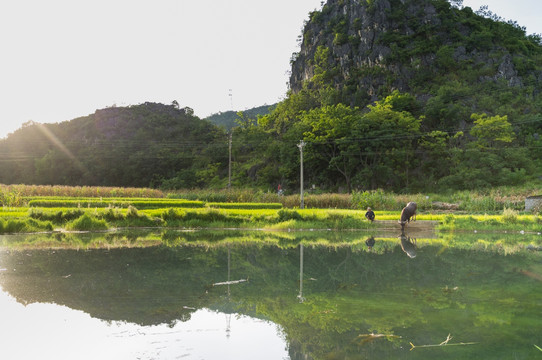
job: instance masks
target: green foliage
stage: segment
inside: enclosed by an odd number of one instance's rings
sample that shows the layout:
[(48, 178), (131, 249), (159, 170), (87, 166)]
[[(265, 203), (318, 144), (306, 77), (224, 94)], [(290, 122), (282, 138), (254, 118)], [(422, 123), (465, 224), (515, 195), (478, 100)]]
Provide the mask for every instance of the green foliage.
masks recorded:
[(504, 223), (516, 223), (518, 220), (518, 211), (512, 209), (506, 208), (504, 208), (503, 212), (502, 219)]
[(352, 202), (360, 209), (365, 209), (369, 207), (373, 209), (402, 209), (402, 205), (398, 203), (393, 194), (389, 193), (385, 193), (382, 189), (372, 191), (354, 192), (352, 194)]
[(303, 218), (297, 211), (293, 210), (282, 209), (277, 212), (277, 221), (279, 222), (283, 222), (293, 220), (302, 220)]
[(0, 187), (0, 205), (7, 207), (20, 206), (22, 203), (22, 199), (21, 194), (17, 191), (11, 191), (2, 187), (1, 189)]
[(125, 219), (125, 215), (117, 208), (109, 207), (105, 213), (101, 216), (107, 221), (110, 222), (115, 222), (120, 221)]
[[(118, 203), (95, 198), (120, 196), (141, 197), (164, 197), (165, 190), (188, 200), (221, 203), (237, 202), (280, 203), (289, 208), (299, 204), (300, 172), (299, 142), (304, 139), (304, 186), (311, 189), (310, 206), (353, 207), (347, 200), (311, 196), (322, 192), (347, 193), (382, 189), (388, 192), (406, 193), (485, 189), (500, 186), (518, 186), (538, 178), (542, 172), (542, 116), (542, 87), (538, 80), (542, 66), (542, 44), (538, 35), (526, 36), (525, 30), (516, 23), (503, 20), (486, 9), (476, 13), (456, 0), (391, 1), (385, 11), (377, 0), (365, 0), (360, 2), (335, 1), (325, 4), (320, 11), (312, 12), (303, 32), (301, 49), (292, 59), (291, 89), (281, 103), (236, 113), (226, 112), (201, 120), (187, 107), (147, 103), (135, 106), (99, 110), (94, 114), (59, 124), (41, 125), (30, 121), (15, 133), (0, 141), (0, 152), (8, 157), (0, 165), (0, 183), (80, 185), (72, 190), (81, 200), (70, 205), (94, 208), (135, 206), (139, 210), (167, 207), (204, 206), (200, 204), (133, 201)], [(67, 190), (57, 186), (35, 185), (27, 194), (15, 186), (1, 187), (0, 201), (5, 207), (21, 205), (27, 196), (54, 195)], [(31, 199), (32, 206), (71, 206), (66, 202), (45, 204), (43, 199)], [(287, 195), (279, 199), (274, 193), (279, 183)], [(226, 128), (232, 135), (232, 162), (229, 161), (229, 139)], [(231, 163), (231, 193), (216, 190), (227, 188)], [(177, 193), (178, 189), (211, 189), (208, 194), (198, 190)], [(108, 212), (112, 220), (121, 214)], [(251, 194), (246, 188), (259, 189)]]
[(283, 205), (280, 203), (209, 203), (206, 205), (212, 208), (233, 209), (249, 209), (247, 210), (254, 209), (281, 209)]
[[(204, 119), (212, 123), (229, 131), (237, 126), (238, 112), (232, 111), (227, 111), (213, 114)], [(266, 105), (249, 109), (243, 110), (242, 113), (246, 118), (256, 120), (258, 117), (267, 115), (273, 110), (276, 104), (271, 105)]]
[(0, 233), (17, 233), (26, 231), (28, 229), (27, 225), (25, 221), (17, 220), (11, 220), (5, 221), (2, 219), (0, 219)]
[(28, 210), (28, 215), (30, 218), (44, 221), (45, 220), (51, 221), (56, 224), (60, 224), (77, 219), (84, 214), (84, 211), (80, 209), (74, 209), (54, 211), (45, 211), (41, 209), (33, 208)]
[(478, 139), (477, 144), (482, 147), (493, 146), (498, 146), (506, 143), (510, 143), (516, 138), (511, 125), (507, 120), (507, 116), (498, 116), (489, 117), (485, 114), (472, 114), (470, 119), (474, 120), (474, 125), (469, 133)]
[(95, 185), (137, 187), (159, 186), (164, 180), (176, 178), (177, 172), (190, 170), (194, 173), (198, 171), (203, 163), (222, 163), (224, 156), (220, 149), (227, 149), (227, 144), (223, 142), (224, 132), (208, 122), (195, 118), (188, 108), (179, 109), (172, 105), (147, 103), (130, 107), (102, 109), (88, 116), (59, 124), (42, 124), (31, 123), (0, 142), (0, 152), (8, 154), (24, 154), (30, 161), (7, 161), (0, 164), (0, 182), (69, 185)]
[(83, 231), (90, 231), (105, 230), (109, 228), (105, 220), (97, 218), (86, 213), (80, 217), (67, 224), (66, 228), (70, 230)]

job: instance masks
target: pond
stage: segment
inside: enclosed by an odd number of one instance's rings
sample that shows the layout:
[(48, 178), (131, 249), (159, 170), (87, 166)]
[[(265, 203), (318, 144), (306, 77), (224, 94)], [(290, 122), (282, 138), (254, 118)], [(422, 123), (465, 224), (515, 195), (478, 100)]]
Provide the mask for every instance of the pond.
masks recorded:
[(531, 359), (541, 357), (542, 335), (542, 243), (540, 234), (450, 234), (418, 233), (406, 234), (353, 232), (177, 231), (149, 231), (88, 234), (45, 234), (0, 236), (0, 307), (2, 314), (0, 329), (0, 359), (379, 359)]

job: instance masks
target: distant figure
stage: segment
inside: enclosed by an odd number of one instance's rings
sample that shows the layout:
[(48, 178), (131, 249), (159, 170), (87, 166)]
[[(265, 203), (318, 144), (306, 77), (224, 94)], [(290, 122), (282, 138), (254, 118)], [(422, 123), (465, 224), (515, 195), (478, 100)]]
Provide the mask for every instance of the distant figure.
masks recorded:
[(283, 195), (283, 191), (281, 185), (282, 184), (278, 184), (278, 186), (277, 191), (278, 195)]
[(375, 240), (373, 236), (372, 236), (367, 239), (366, 239), (365, 243), (369, 249), (369, 250), (373, 248), (375, 244)]
[(410, 221), (412, 217), (414, 222), (416, 220), (416, 216), (417, 204), (414, 202), (409, 202), (402, 210), (400, 219), (399, 223), (401, 224), (401, 229), (403, 233), (405, 231), (404, 230), (406, 223), (410, 222)]
[(373, 222), (375, 218), (375, 214), (369, 206), (365, 215), (365, 216), (369, 221)]
[(402, 232), (400, 236), (402, 250), (411, 258), (415, 258), (417, 249), (416, 243), (416, 239), (412, 239), (415, 242), (411, 242), (411, 239), (411, 238), (406, 236), (404, 232)]

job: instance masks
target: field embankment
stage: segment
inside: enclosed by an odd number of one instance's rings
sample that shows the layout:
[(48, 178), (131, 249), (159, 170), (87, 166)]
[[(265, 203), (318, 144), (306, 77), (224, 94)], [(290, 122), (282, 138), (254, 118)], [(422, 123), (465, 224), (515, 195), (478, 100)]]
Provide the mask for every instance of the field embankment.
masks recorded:
[[(503, 195), (499, 198), (474, 194), (469, 199), (470, 208), (477, 206), (483, 210), (468, 212), (459, 205), (442, 201), (431, 201), (435, 196), (417, 194), (413, 195), (396, 195), (378, 191), (348, 194), (306, 194), (305, 209), (294, 207), (295, 195), (285, 196), (255, 191), (241, 190), (212, 192), (208, 191), (179, 192), (166, 194), (158, 190), (146, 189), (71, 187), (7, 186), (1, 185), (0, 233), (15, 233), (49, 231), (90, 231), (129, 227), (193, 228), (290, 229), (401, 229), (397, 223), (402, 206), (409, 201), (418, 201), (417, 221), (407, 225), (407, 230), (434, 228), (444, 231), (512, 231), (535, 232), (540, 231), (542, 220), (539, 213), (525, 213), (516, 209), (520, 207), (518, 195)], [(373, 224), (364, 218), (365, 206), (371, 206), (376, 212), (376, 220)], [(454, 198), (441, 198), (437, 200), (450, 200)], [(456, 198), (464, 196), (455, 194)], [(231, 201), (232, 197), (239, 201)]]

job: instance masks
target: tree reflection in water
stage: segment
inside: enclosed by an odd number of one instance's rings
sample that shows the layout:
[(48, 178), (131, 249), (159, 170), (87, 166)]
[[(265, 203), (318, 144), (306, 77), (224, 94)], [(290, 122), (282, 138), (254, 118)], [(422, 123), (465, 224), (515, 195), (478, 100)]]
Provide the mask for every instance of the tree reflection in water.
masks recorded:
[[(542, 276), (541, 253), (528, 250), (529, 246), (541, 246), (541, 237), (531, 236), (512, 237), (501, 234), (441, 235), (412, 234), (415, 238), (390, 234), (369, 234), (360, 232), (324, 233), (220, 232), (170, 232), (166, 234), (151, 234), (163, 244), (145, 247), (148, 238), (130, 239), (131, 248), (114, 246), (123, 242), (122, 237), (85, 240), (86, 245), (103, 244), (97, 249), (35, 249), (38, 240), (18, 240), (19, 247), (2, 240), (4, 248), (0, 256), (0, 286), (21, 304), (52, 303), (79, 310), (110, 323), (119, 322), (148, 326), (189, 322), (192, 315), (202, 309), (223, 313), (227, 320), (221, 325), (232, 338), (232, 317), (248, 316), (277, 324), (288, 346), (290, 358), (321, 359), (337, 357), (401, 358), (410, 350), (410, 344), (439, 344), (450, 332), (458, 343), (478, 343), (474, 346), (446, 348), (447, 356), (466, 358), (516, 357), (531, 358), (537, 354), (532, 344), (538, 342), (542, 327), (539, 317), (542, 295), (540, 280)], [(441, 348), (419, 348), (416, 358), (439, 358)], [(376, 239), (369, 248), (365, 240)], [(65, 239), (67, 243), (78, 244), (76, 240)]]

